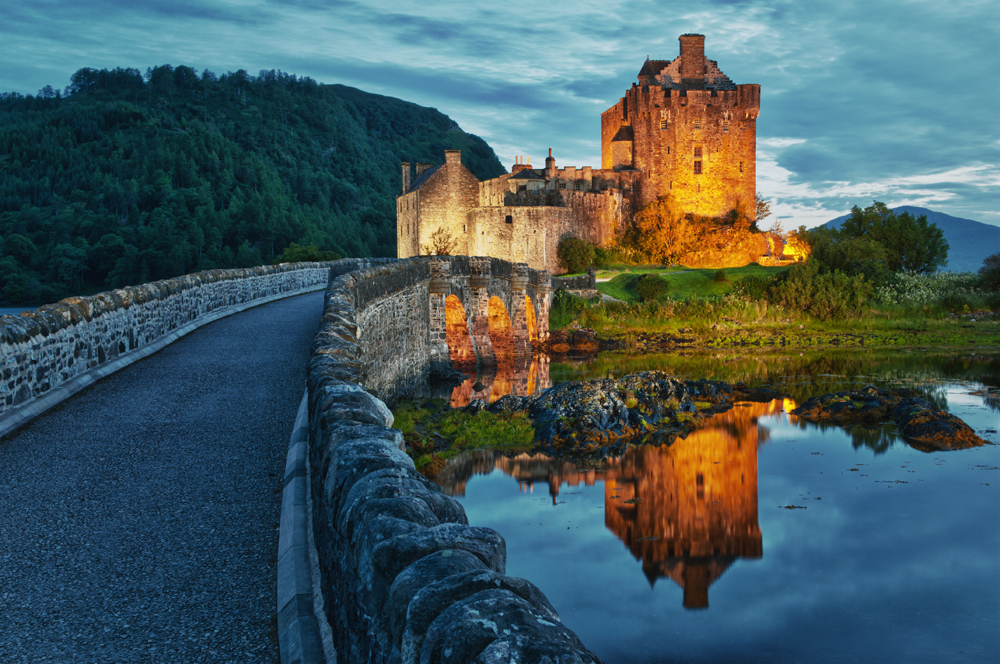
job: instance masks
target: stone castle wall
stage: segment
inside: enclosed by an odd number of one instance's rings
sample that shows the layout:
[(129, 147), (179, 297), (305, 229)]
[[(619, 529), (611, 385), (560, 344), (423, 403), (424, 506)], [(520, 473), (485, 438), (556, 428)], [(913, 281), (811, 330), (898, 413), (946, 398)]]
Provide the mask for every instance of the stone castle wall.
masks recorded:
[(245, 304), (322, 288), (327, 279), (330, 263), (299, 263), (230, 270), (212, 270), (85, 297), (72, 297), (21, 315), (0, 317), (0, 418), (17, 410), (87, 372), (97, 370), (130, 353), (143, 350), (179, 329), (212, 314)]
[[(506, 555), (504, 539), (492, 529), (470, 526), (461, 505), (416, 471), (386, 405), (360, 385), (375, 382), (377, 372), (389, 372), (406, 380), (423, 351), (394, 347), (395, 332), (378, 337), (372, 330), (400, 311), (393, 300), (404, 306), (413, 301), (415, 289), (426, 282), (433, 298), (461, 295), (468, 310), (485, 294), (501, 295), (498, 289), (506, 281), (511, 308), (522, 291), (546, 301), (544, 276), (500, 260), (440, 257), (415, 259), (343, 274), (333, 271), (308, 373), (311, 483), (313, 498), (313, 526), (324, 591), (324, 603), (339, 658), (346, 662), (469, 662), (548, 661), (579, 664), (599, 662), (561, 622), (549, 602), (533, 583), (505, 575)], [(397, 389), (380, 386), (374, 391), (395, 394)], [(428, 330), (429, 347), (439, 343)], [(426, 331), (414, 329), (413, 334), (421, 340)], [(388, 359), (404, 352), (410, 357)]]

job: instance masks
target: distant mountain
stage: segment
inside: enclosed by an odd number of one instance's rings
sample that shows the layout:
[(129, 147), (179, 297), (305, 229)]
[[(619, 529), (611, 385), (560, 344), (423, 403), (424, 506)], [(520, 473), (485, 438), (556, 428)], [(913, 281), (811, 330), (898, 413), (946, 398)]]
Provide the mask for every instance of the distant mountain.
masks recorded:
[[(945, 238), (949, 245), (948, 262), (943, 270), (953, 272), (977, 272), (986, 257), (1000, 250), (1000, 227), (972, 220), (954, 217), (950, 215), (925, 208), (912, 206), (900, 206), (892, 209), (896, 213), (908, 212), (915, 216), (926, 215), (928, 222), (933, 223), (942, 230)], [(850, 215), (843, 215), (822, 225), (831, 228), (839, 228)]]
[(47, 86), (37, 97), (0, 93), (0, 302), (44, 301), (213, 268), (245, 267), (274, 261), (291, 242), (351, 256), (394, 256), (396, 252), (395, 198), (400, 190), (400, 161), (438, 162), (446, 149), (461, 150), (464, 164), (481, 180), (507, 172), (489, 146), (438, 110), (340, 85), (327, 85), (281, 72), (199, 74), (189, 67), (165, 65), (149, 69), (78, 70), (64, 94)]

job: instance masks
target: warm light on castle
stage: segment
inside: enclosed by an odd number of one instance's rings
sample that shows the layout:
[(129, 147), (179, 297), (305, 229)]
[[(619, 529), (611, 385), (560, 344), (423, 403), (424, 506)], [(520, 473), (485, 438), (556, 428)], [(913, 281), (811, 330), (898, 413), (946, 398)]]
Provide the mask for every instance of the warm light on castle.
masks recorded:
[(679, 56), (672, 61), (646, 60), (627, 94), (601, 115), (602, 167), (558, 167), (550, 148), (543, 169), (532, 168), (529, 158), (518, 157), (510, 173), (481, 183), (462, 165), (460, 151), (447, 151), (444, 164), (417, 163), (414, 173), (409, 162), (402, 163), (402, 191), (397, 200), (397, 254), (400, 258), (436, 253), (492, 256), (557, 273), (562, 272), (556, 253), (559, 240), (572, 235), (598, 246), (608, 246), (640, 206), (667, 197), (680, 213), (717, 218), (738, 207), (753, 210), (756, 192), (756, 124), (760, 102), (760, 85), (735, 85), (705, 53), (703, 35), (682, 35)]

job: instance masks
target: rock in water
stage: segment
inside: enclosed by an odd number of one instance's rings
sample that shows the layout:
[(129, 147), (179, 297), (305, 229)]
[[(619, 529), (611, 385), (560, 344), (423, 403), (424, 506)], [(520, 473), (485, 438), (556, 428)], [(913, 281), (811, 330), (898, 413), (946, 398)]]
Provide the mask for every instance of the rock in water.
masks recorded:
[(796, 416), (813, 423), (831, 423), (843, 426), (857, 424), (872, 425), (894, 420), (899, 432), (910, 445), (924, 452), (961, 449), (984, 445), (985, 441), (975, 434), (973, 430), (959, 418), (936, 408), (929, 402), (915, 396), (912, 391), (905, 389), (882, 389), (869, 384), (861, 389), (835, 393), (811, 398), (791, 413)]

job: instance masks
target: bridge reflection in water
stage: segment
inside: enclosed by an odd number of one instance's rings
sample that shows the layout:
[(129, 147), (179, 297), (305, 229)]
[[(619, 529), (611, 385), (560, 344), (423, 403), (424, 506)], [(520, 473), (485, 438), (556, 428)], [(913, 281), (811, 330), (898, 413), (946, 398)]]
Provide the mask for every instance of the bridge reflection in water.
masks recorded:
[(498, 358), (498, 365), (491, 367), (483, 367), (478, 375), (474, 375), (474, 369), (467, 374), (468, 378), (452, 390), (450, 400), (451, 407), (458, 408), (466, 406), (474, 399), (480, 399), (488, 402), (492, 402), (507, 394), (519, 396), (530, 396), (551, 386), (548, 369), (549, 359), (544, 356), (514, 358)]
[(710, 419), (707, 426), (668, 446), (637, 446), (593, 469), (580, 468), (571, 463), (539, 454), (508, 457), (496, 452), (474, 452), (455, 457), (435, 479), (451, 495), (463, 495), (470, 477), (499, 470), (517, 480), (523, 492), (532, 490), (535, 482), (546, 482), (555, 505), (562, 484), (570, 486), (604, 484), (605, 526), (621, 540), (642, 565), (642, 570), (652, 586), (658, 578), (669, 577), (684, 590), (683, 606), (689, 609), (708, 608), (708, 588), (739, 558), (762, 558), (763, 550), (757, 503), (757, 447), (768, 439), (768, 429), (758, 425), (758, 417), (778, 414), (796, 407), (792, 403), (777, 400), (767, 403), (744, 403)]

